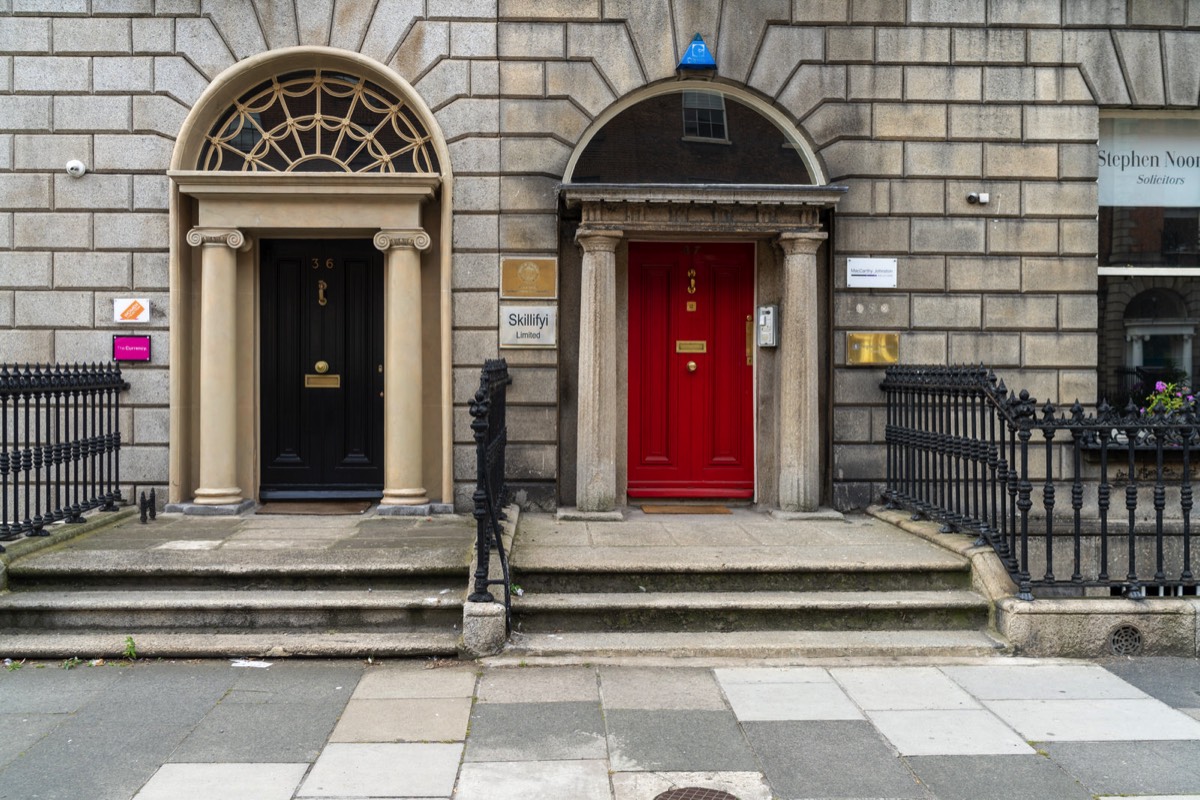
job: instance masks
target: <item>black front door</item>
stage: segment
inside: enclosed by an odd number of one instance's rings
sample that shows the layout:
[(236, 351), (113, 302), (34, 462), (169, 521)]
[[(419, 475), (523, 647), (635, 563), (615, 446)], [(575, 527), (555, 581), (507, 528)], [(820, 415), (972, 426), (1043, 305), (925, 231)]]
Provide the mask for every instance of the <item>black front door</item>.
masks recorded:
[(260, 495), (263, 499), (322, 497), (380, 498), (383, 486), (383, 255), (366, 240), (263, 240), (261, 251), (261, 391), (262, 469)]

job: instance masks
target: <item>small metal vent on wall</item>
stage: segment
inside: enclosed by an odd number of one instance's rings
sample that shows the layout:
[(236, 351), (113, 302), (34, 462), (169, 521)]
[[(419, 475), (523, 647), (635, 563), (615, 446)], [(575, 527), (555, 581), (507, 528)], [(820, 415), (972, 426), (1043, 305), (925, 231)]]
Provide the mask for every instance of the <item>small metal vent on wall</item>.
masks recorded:
[(1118, 656), (1133, 656), (1140, 655), (1143, 649), (1144, 641), (1142, 633), (1136, 626), (1126, 624), (1115, 627), (1109, 634), (1109, 648), (1112, 654)]

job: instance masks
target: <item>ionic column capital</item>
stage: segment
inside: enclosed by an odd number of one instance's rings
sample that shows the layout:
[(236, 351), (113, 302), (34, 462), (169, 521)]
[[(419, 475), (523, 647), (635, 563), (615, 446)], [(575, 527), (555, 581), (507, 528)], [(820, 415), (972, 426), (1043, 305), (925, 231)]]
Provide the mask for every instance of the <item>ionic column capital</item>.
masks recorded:
[(779, 234), (778, 241), (786, 256), (798, 255), (815, 254), (823, 241), (827, 239), (828, 235), (825, 231), (786, 231)]
[(384, 229), (377, 232), (373, 238), (373, 244), (379, 250), (385, 252), (392, 249), (412, 249), (418, 251), (426, 251), (431, 245), (431, 237), (422, 229)]
[(624, 238), (621, 231), (614, 231), (610, 230), (598, 231), (580, 227), (576, 235), (576, 242), (583, 248), (586, 253), (613, 253)]
[(204, 227), (194, 227), (186, 234), (186, 240), (189, 245), (194, 247), (207, 246), (226, 246), (234, 250), (245, 251), (249, 249), (251, 244), (250, 240), (241, 230), (230, 228)]

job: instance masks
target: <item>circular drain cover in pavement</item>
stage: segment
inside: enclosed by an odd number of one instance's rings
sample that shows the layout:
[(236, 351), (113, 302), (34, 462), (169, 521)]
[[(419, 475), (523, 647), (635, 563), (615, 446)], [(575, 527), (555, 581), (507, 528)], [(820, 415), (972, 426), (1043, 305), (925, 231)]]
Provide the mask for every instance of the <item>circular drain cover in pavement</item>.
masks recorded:
[(1143, 647), (1143, 639), (1141, 631), (1133, 625), (1122, 625), (1113, 629), (1109, 637), (1110, 650), (1114, 655), (1123, 656), (1131, 656), (1140, 654)]
[(653, 800), (739, 800), (735, 796), (726, 792), (714, 789), (695, 787), (685, 787), (683, 788), (671, 789), (656, 796)]

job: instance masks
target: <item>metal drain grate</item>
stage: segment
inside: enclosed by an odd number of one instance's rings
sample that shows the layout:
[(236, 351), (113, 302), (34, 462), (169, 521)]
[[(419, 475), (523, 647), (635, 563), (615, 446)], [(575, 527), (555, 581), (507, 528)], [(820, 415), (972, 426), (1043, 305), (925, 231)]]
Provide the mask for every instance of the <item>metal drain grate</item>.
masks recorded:
[(739, 800), (736, 796), (716, 789), (696, 787), (684, 787), (666, 791), (656, 796), (653, 800)]
[(1131, 656), (1138, 655), (1142, 652), (1144, 641), (1141, 631), (1133, 625), (1122, 625), (1113, 629), (1109, 635), (1109, 646), (1112, 654), (1120, 656)]

